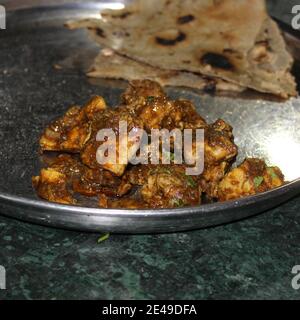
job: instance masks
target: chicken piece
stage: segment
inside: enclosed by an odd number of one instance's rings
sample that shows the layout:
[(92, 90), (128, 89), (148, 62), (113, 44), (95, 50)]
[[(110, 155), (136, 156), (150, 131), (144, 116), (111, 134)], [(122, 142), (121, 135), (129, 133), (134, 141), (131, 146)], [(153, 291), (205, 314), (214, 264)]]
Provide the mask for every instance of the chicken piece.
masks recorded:
[(42, 169), (40, 175), (32, 178), (32, 181), (38, 195), (42, 198), (49, 201), (64, 204), (74, 204), (77, 202), (73, 198), (67, 186), (68, 179), (66, 175), (52, 168)]
[(167, 129), (171, 130), (177, 128), (182, 130), (185, 128), (201, 128), (207, 125), (204, 120), (197, 112), (194, 105), (190, 101), (184, 100), (179, 100), (173, 101), (168, 98), (159, 84), (149, 80), (143, 81), (135, 81), (131, 82), (128, 88), (122, 97), (122, 101), (132, 113), (133, 111), (143, 122), (145, 127), (149, 132), (153, 129)]
[(224, 201), (241, 198), (242, 197), (252, 195), (270, 190), (271, 189), (282, 186), (284, 183), (284, 177), (282, 173), (279, 168), (275, 167), (267, 167), (264, 161), (259, 159), (246, 159), (240, 166), (236, 168), (231, 170), (224, 178), (220, 183), (218, 189), (218, 201)]
[[(163, 123), (164, 119), (168, 118), (172, 110), (172, 103), (164, 97), (151, 97), (147, 99), (145, 104), (137, 110), (137, 115), (143, 122), (147, 131), (149, 132), (153, 129), (158, 129), (162, 128)], [(163, 128), (166, 129), (168, 128)]]
[(218, 120), (213, 124), (208, 126), (207, 130), (205, 130), (205, 144), (204, 148), (205, 156), (205, 163), (208, 165), (218, 164), (225, 161), (229, 162), (233, 160), (237, 156), (238, 150), (237, 146), (234, 144), (234, 140), (232, 132), (232, 127), (222, 120)]
[(122, 102), (126, 105), (140, 106), (144, 105), (148, 102), (156, 98), (165, 98), (166, 95), (161, 86), (156, 82), (149, 80), (135, 80), (130, 82), (128, 87), (124, 93), (121, 98)]
[(208, 199), (212, 200), (217, 199), (218, 195), (218, 189), (220, 181), (223, 179), (230, 165), (228, 162), (222, 162), (222, 163), (210, 166), (206, 166), (202, 175), (201, 174), (200, 183), (203, 191), (206, 195)]
[(53, 169), (65, 175), (70, 178), (73, 178), (81, 175), (84, 169), (84, 167), (82, 163), (73, 155), (65, 154), (61, 154), (56, 157), (48, 160), (46, 162), (49, 168)]
[(40, 197), (52, 202), (62, 203), (69, 204), (67, 203), (74, 204), (77, 202), (72, 198), (71, 191), (71, 179), (81, 174), (83, 169), (83, 165), (76, 159), (70, 155), (65, 154), (61, 154), (53, 159), (47, 159), (48, 168), (41, 170), (40, 176), (36, 177), (33, 177), (32, 181), (35, 188), (37, 192)]
[(190, 102), (185, 100), (181, 100), (171, 101), (164, 97), (157, 97), (159, 98), (152, 97), (141, 107), (137, 111), (137, 116), (140, 117), (149, 133), (153, 129), (165, 129), (170, 130), (177, 129), (181, 130), (186, 129), (192, 129), (205, 128), (207, 125), (205, 121), (196, 111), (194, 105)]
[(129, 193), (132, 189), (133, 185), (125, 180), (123, 178), (119, 186), (118, 187), (117, 191), (116, 196), (121, 197)]
[(148, 165), (138, 165), (136, 166), (132, 166), (128, 168), (123, 177), (124, 184), (125, 183), (127, 183), (136, 186), (143, 186), (147, 181), (149, 173), (153, 171), (154, 170), (156, 166)]
[(63, 117), (53, 122), (44, 132), (40, 140), (40, 146), (42, 151), (62, 151), (66, 152), (79, 153), (90, 138), (91, 134), (91, 127), (89, 120), (93, 119), (98, 113), (106, 109), (106, 104), (103, 98), (98, 96), (95, 96), (82, 108), (78, 106), (71, 107)]
[[(92, 129), (93, 133), (91, 138), (84, 148), (81, 154), (81, 159), (84, 164), (93, 169), (99, 168), (103, 168), (113, 173), (118, 176), (122, 176), (130, 160), (136, 153), (136, 149), (138, 149), (140, 142), (139, 130), (143, 128), (143, 123), (139, 120), (130, 115), (126, 108), (119, 108), (114, 110), (110, 110), (99, 117), (92, 124)], [(115, 151), (116, 156), (115, 163), (106, 161), (106, 153), (101, 157), (98, 153), (98, 159), (97, 156), (98, 148), (103, 145), (104, 142), (112, 147)], [(97, 141), (97, 135), (101, 129), (111, 129), (114, 134), (115, 141), (110, 141), (107, 136), (107, 141)], [(126, 122), (127, 126), (127, 130), (124, 136), (120, 134), (120, 122)], [(133, 140), (127, 139), (127, 137), (130, 132), (134, 132)], [(125, 152), (121, 149), (121, 145), (125, 147)]]
[(186, 176), (184, 166), (165, 166), (161, 165), (150, 171), (148, 175), (146, 184), (144, 184), (140, 191), (143, 199), (151, 208), (170, 208), (183, 207), (189, 205), (199, 205), (201, 202), (201, 196), (202, 192), (196, 177), (192, 176)]
[(185, 166), (173, 165), (140, 165), (138, 166), (133, 166), (128, 169), (123, 177), (124, 182), (125, 181), (133, 186), (141, 187), (140, 192), (142, 198), (149, 208), (163, 208), (182, 207), (188, 204), (199, 204), (201, 200), (201, 189), (199, 186), (199, 177), (186, 175)]
[(108, 208), (108, 202), (109, 200), (107, 196), (102, 194), (100, 194), (98, 200), (98, 206), (101, 208)]
[(85, 167), (81, 175), (80, 176), (72, 180), (72, 187), (74, 191), (85, 196), (89, 197), (93, 197), (98, 195), (103, 194), (107, 196), (114, 197), (119, 195), (118, 193), (122, 180), (115, 176), (111, 172), (101, 169), (92, 169)]
[(83, 124), (85, 120), (85, 116), (83, 112), (79, 106), (74, 106), (69, 109), (63, 117), (53, 122), (45, 131), (42, 136), (40, 140), (40, 146), (42, 151), (66, 151), (75, 153), (80, 151), (83, 145), (88, 139), (90, 134), (90, 130), (88, 126)]
[(61, 142), (60, 145), (60, 150), (62, 151), (66, 151), (76, 153), (78, 153), (83, 147), (89, 139), (91, 134), (91, 130), (89, 124), (87, 123), (81, 126), (77, 126), (73, 128), (68, 132), (67, 131), (63, 139), (66, 141)]
[(99, 197), (98, 204), (100, 208), (123, 209), (121, 208), (132, 209), (145, 209), (148, 207), (146, 203), (141, 200), (130, 198), (129, 197), (120, 199), (114, 200), (109, 199), (106, 195), (100, 195)]
[[(202, 174), (206, 175), (205, 180), (212, 185), (204, 189), (209, 189), (211, 194), (213, 193), (214, 185), (220, 179), (220, 175), (228, 165), (230, 165), (237, 154), (238, 150), (237, 146), (235, 145), (231, 127), (223, 120), (217, 120), (215, 123), (205, 127), (203, 132), (204, 134), (203, 139), (197, 140), (196, 141), (194, 136), (191, 147), (185, 144), (184, 149), (185, 162), (191, 165), (195, 166), (195, 174)], [(217, 176), (217, 180), (212, 177)], [(212, 174), (208, 174), (210, 170)]]
[[(125, 186), (122, 186), (123, 181), (108, 171), (101, 169), (91, 169), (85, 166), (77, 159), (70, 155), (62, 154), (55, 158), (48, 161), (49, 167), (41, 171), (40, 177), (33, 177), (34, 186), (35, 186), (40, 196), (50, 201), (61, 203), (60, 198), (57, 198), (57, 195), (51, 197), (49, 194), (54, 189), (56, 184), (62, 187), (62, 179), (64, 182), (64, 186), (66, 189), (88, 197), (92, 197), (100, 195), (114, 196), (119, 196), (119, 192), (127, 193), (130, 190), (125, 190)], [(59, 178), (61, 179), (54, 179), (50, 180), (51, 176)], [(52, 174), (49, 179), (49, 174)]]
[(91, 120), (93, 120), (100, 112), (100, 114), (105, 110), (107, 109), (107, 106), (105, 101), (103, 97), (99, 96), (93, 96), (90, 101), (83, 107), (83, 111), (88, 119)]
[(182, 130), (187, 129), (197, 129), (206, 128), (207, 124), (205, 120), (200, 116), (195, 107), (193, 103), (187, 100), (182, 99), (176, 100), (172, 102), (172, 109), (170, 113), (170, 118), (165, 120), (162, 127), (171, 129), (178, 128)]

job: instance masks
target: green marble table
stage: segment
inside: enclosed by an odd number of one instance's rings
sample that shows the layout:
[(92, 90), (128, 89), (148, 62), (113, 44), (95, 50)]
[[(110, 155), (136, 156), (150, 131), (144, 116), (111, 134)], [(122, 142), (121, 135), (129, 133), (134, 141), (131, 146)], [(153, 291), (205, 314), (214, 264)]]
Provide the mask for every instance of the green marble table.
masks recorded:
[(300, 265), (300, 197), (274, 210), (244, 221), (219, 227), (185, 233), (158, 235), (111, 235), (108, 240), (97, 243), (99, 235), (52, 229), (0, 217), (0, 264), (6, 268), (7, 275), (6, 290), (0, 290), (0, 299), (256, 299), (300, 299), (300, 291), (292, 289), (291, 282), (293, 276), (291, 272), (294, 265)]
[[(98, 235), (52, 229), (16, 221), (0, 216), (0, 264), (6, 268), (7, 276), (7, 290), (0, 290), (0, 299), (187, 299), (215, 299), (219, 298), (230, 299), (300, 299), (300, 292), (293, 289), (291, 285), (292, 275), (291, 271), (294, 265), (300, 265), (300, 197), (272, 211), (241, 222), (209, 229), (177, 234), (137, 236), (121, 235), (111, 235), (109, 239), (97, 244)], [(294, 0), (280, 1), (268, 0), (270, 12), (288, 23), (291, 19), (291, 7), (298, 2)], [(8, 1), (4, 0), (4, 4), (11, 5), (16, 4), (20, 0)]]

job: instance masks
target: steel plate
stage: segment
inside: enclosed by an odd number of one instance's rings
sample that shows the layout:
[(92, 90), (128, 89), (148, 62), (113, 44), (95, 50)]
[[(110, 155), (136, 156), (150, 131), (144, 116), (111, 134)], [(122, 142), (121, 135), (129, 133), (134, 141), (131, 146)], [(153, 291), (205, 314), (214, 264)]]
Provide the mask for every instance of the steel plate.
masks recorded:
[[(123, 233), (146, 233), (179, 231), (206, 227), (235, 221), (270, 209), (296, 195), (300, 190), (300, 168), (299, 164), (300, 152), (300, 99), (292, 99), (286, 102), (279, 102), (269, 97), (252, 94), (245, 94), (238, 96), (215, 96), (205, 95), (193, 90), (181, 89), (168, 89), (170, 95), (183, 97), (193, 100), (196, 104), (200, 113), (211, 122), (221, 117), (233, 125), (236, 142), (240, 148), (239, 162), (246, 156), (265, 157), (269, 163), (280, 166), (290, 183), (273, 191), (229, 202), (204, 205), (196, 207), (168, 210), (111, 210), (59, 205), (46, 202), (38, 199), (31, 185), (31, 176), (38, 173), (41, 164), (38, 154), (38, 139), (42, 130), (50, 121), (59, 116), (72, 104), (82, 104), (93, 94), (103, 95), (112, 104), (117, 104), (119, 92), (125, 87), (125, 82), (99, 80), (91, 82), (84, 76), (84, 71), (99, 49), (88, 37), (85, 30), (69, 31), (63, 27), (64, 22), (70, 18), (91, 17), (101, 8), (115, 6), (117, 2), (100, 1), (96, 4), (59, 5), (10, 11), (7, 16), (7, 31), (0, 30), (0, 137), (1, 141), (0, 158), (1, 169), (0, 182), (0, 209), (2, 214), (28, 221), (57, 227), (88, 231), (105, 231)], [(65, 68), (58, 70), (52, 66), (58, 63), (63, 63)], [(296, 39), (290, 37), (289, 41), (293, 46), (297, 46)]]

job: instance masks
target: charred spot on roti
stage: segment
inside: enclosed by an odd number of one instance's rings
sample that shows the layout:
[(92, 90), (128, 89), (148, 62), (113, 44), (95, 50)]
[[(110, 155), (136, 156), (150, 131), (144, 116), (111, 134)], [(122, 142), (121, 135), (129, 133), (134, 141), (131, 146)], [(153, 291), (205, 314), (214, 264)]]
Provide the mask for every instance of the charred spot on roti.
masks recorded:
[(270, 50), (271, 50), (270, 44), (269, 41), (271, 40), (267, 39), (265, 40), (257, 41), (256, 40), (255, 45), (260, 45), (264, 46)]
[(121, 30), (117, 30), (119, 31), (114, 31), (112, 34), (114, 37), (119, 38), (129, 37), (130, 35), (127, 31)]
[(95, 32), (99, 37), (104, 38), (106, 37), (104, 32), (103, 29), (102, 29), (99, 27), (88, 27), (88, 30), (92, 30), (95, 31)]
[(242, 60), (243, 58), (242, 54), (239, 51), (231, 49), (232, 48), (226, 48), (223, 50), (223, 54), (227, 56), (226, 57), (230, 56), (236, 60)]
[(215, 94), (216, 92), (216, 85), (215, 81), (209, 81), (205, 86), (203, 90), (204, 90), (204, 92), (211, 94)]
[(122, 14), (118, 16), (114, 16), (117, 18), (124, 19), (133, 14), (130, 12), (125, 12), (123, 13)]
[(218, 6), (221, 5), (223, 0), (213, 0), (213, 4), (214, 6)]
[(230, 48), (225, 48), (223, 51), (223, 53), (230, 54), (235, 54), (236, 52), (236, 51)]
[(122, 14), (111, 14), (103, 12), (101, 15), (103, 16), (101, 17), (108, 17), (114, 19), (124, 19), (128, 17), (133, 14), (132, 12), (128, 11), (124, 12), (120, 13)]
[(96, 31), (97, 35), (101, 37), (105, 38), (105, 36), (104, 32), (101, 28), (97, 28)]
[(187, 15), (185, 15), (180, 17), (177, 19), (177, 23), (181, 25), (186, 24), (195, 20), (195, 17), (191, 14)]
[(249, 55), (252, 60), (253, 61), (257, 63), (265, 63), (270, 62), (270, 61), (272, 58), (272, 48), (271, 48), (268, 40), (265, 40), (261, 41), (257, 41), (255, 44), (254, 48), (250, 51)]
[(234, 66), (227, 57), (221, 54), (217, 53), (208, 52), (203, 55), (200, 60), (202, 64), (207, 65), (209, 65), (214, 68), (226, 70), (233, 70), (234, 68)]
[(164, 46), (174, 46), (178, 43), (183, 42), (187, 37), (185, 33), (181, 32), (180, 31), (176, 38), (170, 39), (171, 38), (166, 38), (158, 36), (156, 36), (155, 40), (157, 44)]

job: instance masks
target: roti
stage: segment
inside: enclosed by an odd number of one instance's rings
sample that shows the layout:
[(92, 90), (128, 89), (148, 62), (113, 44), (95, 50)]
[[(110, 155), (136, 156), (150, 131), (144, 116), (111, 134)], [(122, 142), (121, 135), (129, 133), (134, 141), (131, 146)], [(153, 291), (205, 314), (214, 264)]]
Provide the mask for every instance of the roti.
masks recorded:
[(103, 49), (96, 58), (90, 70), (87, 74), (89, 77), (115, 79), (121, 79), (130, 81), (140, 79), (147, 79), (158, 82), (161, 86), (188, 87), (207, 92), (223, 91), (238, 92), (242, 92), (245, 88), (239, 86), (228, 82), (221, 79), (204, 77), (203, 76), (187, 72), (175, 71), (170, 71), (157, 68), (141, 63), (116, 53), (111, 50)]
[(71, 22), (67, 24), (70, 28), (87, 27), (94, 35), (94, 39), (102, 46), (110, 48), (122, 55), (141, 63), (164, 70), (199, 74), (205, 77), (221, 79), (240, 87), (251, 88), (257, 91), (271, 93), (286, 98), (297, 95), (295, 81), (290, 72), (293, 61), (291, 55), (287, 52), (284, 40), (277, 26), (267, 14), (264, 0), (188, 0), (184, 1), (176, 0), (155, 0), (150, 2), (145, 0), (139, 0), (122, 10), (108, 10), (101, 13), (101, 19), (95, 19)]

